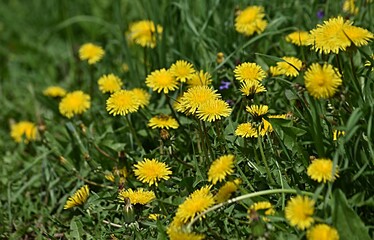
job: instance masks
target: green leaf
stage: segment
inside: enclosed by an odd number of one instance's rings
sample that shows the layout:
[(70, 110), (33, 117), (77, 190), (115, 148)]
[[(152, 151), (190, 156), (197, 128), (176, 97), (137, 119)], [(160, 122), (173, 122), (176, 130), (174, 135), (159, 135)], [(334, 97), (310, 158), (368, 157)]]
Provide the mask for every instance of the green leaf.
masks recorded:
[(353, 209), (349, 206), (346, 198), (343, 192), (339, 189), (334, 192), (334, 197), (332, 217), (333, 222), (338, 231), (341, 240), (369, 240), (371, 239), (368, 233), (368, 230), (363, 223), (360, 218)]
[(83, 224), (78, 219), (74, 218), (73, 218), (70, 224), (70, 237), (73, 239), (75, 239), (79, 240), (84, 238), (82, 238), (83, 234)]

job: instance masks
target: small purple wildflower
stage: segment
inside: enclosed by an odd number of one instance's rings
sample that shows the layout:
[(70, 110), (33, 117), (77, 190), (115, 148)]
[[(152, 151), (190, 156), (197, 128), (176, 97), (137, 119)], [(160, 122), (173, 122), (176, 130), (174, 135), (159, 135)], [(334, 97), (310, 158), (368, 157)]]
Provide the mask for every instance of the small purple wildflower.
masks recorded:
[(229, 89), (229, 87), (231, 84), (231, 82), (230, 81), (226, 81), (222, 80), (221, 83), (220, 87), (219, 85), (219, 90)]
[(321, 8), (319, 11), (318, 9), (316, 16), (317, 14), (317, 18), (321, 20), (324, 16), (324, 12)]
[(228, 99), (227, 98), (226, 103), (230, 104), (228, 105), (232, 107), (235, 103), (233, 100), (229, 99)]

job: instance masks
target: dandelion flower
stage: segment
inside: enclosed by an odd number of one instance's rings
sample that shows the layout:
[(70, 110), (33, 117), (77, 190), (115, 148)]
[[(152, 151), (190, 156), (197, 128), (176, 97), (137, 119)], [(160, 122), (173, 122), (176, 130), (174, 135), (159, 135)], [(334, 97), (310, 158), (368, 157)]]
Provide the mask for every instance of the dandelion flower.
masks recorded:
[(211, 84), (212, 80), (211, 74), (202, 70), (200, 70), (200, 71), (193, 74), (192, 74), (190, 78), (187, 82), (187, 83), (189, 86), (190, 87), (206, 85), (207, 86)]
[(143, 108), (148, 105), (150, 101), (151, 95), (143, 89), (139, 88), (135, 88), (130, 91), (134, 93), (135, 97), (138, 101), (139, 107), (142, 108)]
[(152, 191), (147, 191), (141, 188), (139, 188), (135, 191), (131, 190), (133, 189), (122, 190), (119, 194), (118, 198), (123, 201), (126, 201), (126, 199), (129, 199), (131, 204), (138, 204), (145, 205), (147, 204), (156, 198), (155, 193)]
[(166, 217), (164, 215), (158, 214), (149, 214), (148, 219), (150, 219), (156, 221), (162, 217)]
[(73, 194), (73, 196), (69, 197), (69, 198), (64, 206), (64, 209), (68, 209), (79, 205), (83, 205), (86, 202), (89, 195), (89, 189), (88, 185), (85, 185), (82, 187)]
[(323, 23), (322, 25), (320, 24), (314, 29), (310, 31), (311, 37), (308, 44), (312, 45), (312, 49), (314, 49), (318, 52), (327, 54), (331, 52), (337, 54), (341, 50), (345, 51), (347, 47), (351, 46), (352, 42), (357, 47), (363, 46), (368, 44), (374, 36), (372, 33), (365, 29), (356, 26), (352, 26), (352, 22), (348, 20), (345, 20), (340, 16), (335, 18), (331, 18)]
[(305, 46), (309, 45), (309, 41), (310, 35), (308, 32), (304, 31), (296, 31), (291, 33), (286, 36), (286, 41), (294, 44), (300, 46)]
[(317, 224), (307, 231), (307, 240), (339, 240), (339, 235), (336, 229), (326, 224)]
[(170, 71), (173, 76), (178, 80), (181, 82), (185, 82), (189, 79), (191, 78), (195, 71), (192, 64), (186, 61), (182, 60), (179, 60), (175, 62), (177, 63), (172, 64), (171, 68), (170, 66)]
[(107, 100), (106, 103), (106, 110), (111, 114), (114, 116), (119, 115), (126, 115), (129, 113), (136, 112), (138, 109), (140, 105), (139, 106), (139, 101), (136, 97), (134, 93), (134, 92), (126, 90), (119, 90), (111, 95)]
[(105, 53), (105, 52), (102, 47), (95, 45), (91, 43), (87, 43), (83, 45), (82, 45), (79, 50), (79, 58), (82, 60), (87, 60), (89, 64), (94, 64), (99, 61), (101, 60)]
[(266, 76), (266, 74), (260, 66), (255, 63), (242, 63), (235, 68), (234, 72), (235, 74), (235, 78), (240, 81), (251, 81), (255, 80), (259, 81), (263, 80)]
[(229, 116), (231, 112), (231, 108), (230, 108), (228, 103), (220, 99), (211, 99), (200, 105), (196, 113), (197, 113), (198, 118), (204, 121), (208, 121), (210, 122), (214, 121), (219, 120), (223, 117), (227, 117)]
[(250, 36), (254, 34), (255, 32), (259, 34), (263, 32), (268, 24), (266, 20), (262, 19), (265, 17), (264, 10), (265, 9), (261, 6), (249, 6), (240, 12), (238, 16), (235, 19), (235, 27), (236, 31), (245, 35), (246, 36)]
[(322, 66), (317, 63), (313, 63), (305, 73), (304, 78), (306, 88), (310, 95), (318, 99), (321, 98), (328, 98), (332, 97), (335, 93), (337, 89), (342, 83), (341, 76), (337, 69), (331, 65), (326, 63)]
[(157, 38), (158, 37), (160, 38), (163, 31), (163, 27), (159, 25), (155, 26), (154, 21), (143, 20), (142, 21), (138, 21), (131, 24), (130, 25), (129, 30), (127, 33), (127, 37), (129, 38), (130, 42), (133, 42), (143, 47), (148, 47), (153, 48), (156, 46)]
[(279, 73), (288, 76), (295, 77), (299, 75), (299, 72), (302, 66), (302, 62), (300, 59), (293, 57), (285, 57), (281, 58), (285, 61), (280, 62), (277, 62), (277, 64), (276, 68), (278, 68)]
[(290, 118), (286, 115), (288, 114), (280, 114), (276, 115), (268, 115), (268, 118), (279, 119), (286, 119)]
[(182, 100), (182, 96), (178, 96), (173, 105), (174, 109), (178, 112), (182, 112), (182, 113), (186, 111), (187, 110), (185, 106), (182, 102), (183, 98)]
[(345, 0), (343, 4), (343, 11), (353, 15), (357, 15), (359, 11), (359, 9), (355, 4), (355, 0)]
[(211, 165), (209, 170), (208, 173), (208, 181), (214, 183), (212, 184), (216, 184), (219, 180), (220, 181), (224, 180), (226, 176), (231, 174), (235, 171), (233, 170), (234, 164), (234, 155), (228, 154), (230, 155), (224, 155), (215, 160)]
[(177, 89), (178, 89), (178, 83), (176, 79), (171, 73), (170, 71), (163, 68), (164, 69), (154, 71), (149, 75), (147, 76), (146, 81), (146, 85), (151, 88), (152, 88), (153, 91), (157, 91), (159, 93), (162, 91), (166, 94)]
[[(334, 181), (337, 176), (338, 178), (338, 171), (337, 169), (333, 169), (333, 163), (330, 159), (321, 158), (319, 159), (315, 159), (309, 166), (307, 170), (307, 173), (310, 178), (318, 182), (322, 182), (325, 183), (328, 181)], [(333, 174), (333, 170), (336, 172)]]
[(57, 86), (51, 86), (47, 88), (43, 91), (43, 95), (50, 97), (55, 97), (53, 98), (60, 97), (64, 97), (66, 94), (66, 90), (61, 87)]
[(238, 190), (238, 185), (240, 185), (241, 181), (240, 179), (236, 179), (233, 181), (229, 181), (224, 184), (218, 191), (216, 195), (214, 197), (217, 203), (220, 203), (225, 202), (231, 197), (232, 193), (233, 193)]
[(254, 80), (249, 80), (251, 81), (242, 81), (242, 86), (241, 84), (240, 90), (245, 96), (249, 96), (253, 95), (257, 93), (266, 92), (266, 90), (264, 86), (258, 81)]
[(100, 77), (98, 81), (99, 89), (102, 93), (113, 93), (121, 89), (121, 88), (123, 84), (120, 78), (117, 76), (113, 74), (107, 74), (109, 75), (104, 75), (101, 77)]
[(161, 129), (165, 128), (167, 129), (171, 128), (176, 129), (179, 127), (177, 120), (170, 116), (166, 115), (160, 115), (153, 117), (149, 120), (148, 125), (150, 127), (153, 129), (159, 128)]
[(262, 122), (259, 128), (260, 135), (263, 136), (273, 131), (273, 129), (272, 125), (268, 121), (263, 118), (262, 117)]
[(285, 216), (288, 221), (289, 221), (291, 226), (295, 226), (300, 229), (303, 230), (310, 227), (314, 220), (312, 216), (314, 212), (314, 207), (315, 201), (305, 196), (298, 196), (291, 198), (287, 203), (287, 205), (285, 209)]
[[(257, 202), (253, 204), (248, 208), (248, 212), (250, 219), (253, 219), (253, 215), (256, 215), (257, 217), (258, 212), (263, 212), (265, 216), (266, 214), (267, 216), (271, 215), (275, 215), (275, 211), (272, 204), (268, 201), (260, 201), (262, 202)], [(263, 217), (261, 218), (265, 221), (269, 221), (269, 219), (265, 217)]]
[(220, 95), (215, 92), (217, 91), (212, 89), (206, 86), (197, 86), (189, 89), (183, 95), (181, 99), (181, 103), (183, 108), (189, 113), (190, 113), (194, 114), (201, 105), (209, 100), (213, 99), (217, 99)]
[(210, 193), (210, 188), (209, 186), (205, 186), (200, 189), (195, 191), (181, 204), (179, 206), (176, 213), (176, 218), (178, 218), (181, 222), (186, 223), (193, 219), (196, 215), (204, 211), (214, 204), (214, 198), (211, 192)]
[(218, 52), (216, 56), (216, 60), (217, 64), (221, 64), (224, 60), (225, 59), (224, 54), (225, 53), (219, 52)]
[(106, 174), (105, 177), (108, 180), (112, 182), (115, 182), (115, 177), (119, 177), (119, 181), (120, 183), (124, 183), (128, 174), (127, 175), (127, 171), (126, 167), (124, 167), (120, 169), (114, 168), (112, 173)]
[(204, 235), (200, 234), (193, 233), (191, 232), (187, 232), (180, 228), (170, 227), (167, 229), (167, 233), (168, 235), (170, 240), (202, 240), (206, 237)]
[(243, 123), (239, 125), (235, 131), (235, 135), (238, 136), (245, 138), (259, 137), (258, 136), (257, 129), (254, 127), (252, 123), (246, 122), (248, 123)]
[(269, 71), (272, 77), (273, 76), (278, 76), (283, 74), (282, 70), (276, 66), (270, 66)]
[(333, 130), (333, 141), (337, 141), (340, 136), (344, 136), (345, 135), (345, 131), (335, 130), (337, 129)]
[(267, 114), (269, 109), (267, 105), (251, 105), (246, 107), (246, 111), (250, 113), (254, 118), (257, 118), (266, 114)]
[(37, 136), (37, 128), (35, 124), (31, 122), (27, 121), (21, 121), (11, 126), (11, 136), (14, 140), (15, 142), (20, 143), (24, 138), (24, 142), (27, 143), (30, 141), (35, 140)]
[(85, 112), (90, 108), (91, 104), (90, 100), (90, 96), (82, 91), (78, 91), (80, 90), (66, 94), (66, 96), (60, 101), (59, 106), (59, 110), (61, 114), (68, 118), (72, 118), (75, 115), (81, 114)]
[(168, 166), (165, 163), (157, 161), (156, 159), (152, 159), (152, 160), (145, 158), (144, 161), (138, 163), (134, 165), (135, 168), (134, 173), (138, 180), (144, 183), (148, 183), (150, 186), (154, 184), (157, 186), (159, 181), (162, 179), (166, 180), (169, 179), (172, 172)]

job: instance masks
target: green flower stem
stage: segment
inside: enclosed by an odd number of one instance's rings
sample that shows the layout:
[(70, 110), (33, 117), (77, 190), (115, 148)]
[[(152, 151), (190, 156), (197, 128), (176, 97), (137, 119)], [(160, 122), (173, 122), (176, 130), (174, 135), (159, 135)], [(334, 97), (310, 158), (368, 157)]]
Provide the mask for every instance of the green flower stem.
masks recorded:
[(268, 165), (267, 162), (267, 160), (264, 153), (261, 140), (262, 140), (260, 132), (258, 130), (258, 144), (260, 149), (261, 157), (262, 160), (264, 165), (265, 165), (266, 172), (270, 181), (270, 184), (275, 184), (275, 181), (272, 176)]
[(205, 158), (205, 161), (203, 161), (204, 167), (206, 163), (207, 162), (209, 161), (209, 157), (206, 145), (205, 140), (203, 136), (203, 134), (202, 125), (200, 120), (196, 119), (198, 123), (198, 128), (199, 136), (201, 144)]
[(314, 124), (312, 131), (313, 134), (312, 135), (318, 155), (321, 157), (325, 156), (325, 153), (323, 143), (323, 138), (322, 133), (323, 133), (322, 129), (320, 116), (319, 111), (319, 103), (317, 106), (317, 101), (319, 101), (312, 98), (310, 102), (311, 102), (312, 106), (312, 114), (313, 112), (312, 118), (313, 126)]
[(229, 200), (225, 202), (214, 205), (198, 215), (193, 219), (191, 221), (187, 226), (187, 230), (190, 231), (193, 225), (197, 220), (202, 218), (202, 217), (208, 213), (220, 208), (226, 205), (237, 202), (247, 199), (259, 196), (274, 194), (279, 193), (300, 194), (306, 195), (309, 196), (314, 197), (314, 193), (303, 191), (296, 190), (292, 189), (271, 189), (269, 190), (265, 190), (257, 192), (246, 194)]
[(143, 149), (144, 151), (144, 149), (139, 139), (133, 126), (131, 122), (130, 117), (128, 114), (127, 116), (125, 116), (126, 121), (130, 129), (131, 133), (135, 140), (138, 146), (139, 147)]
[(350, 61), (351, 69), (354, 81), (353, 80), (354, 85), (360, 96), (363, 101), (364, 101), (364, 98), (361, 88), (359, 81), (359, 79), (357, 78), (353, 60), (353, 57), (351, 53), (349, 57)]
[(211, 160), (213, 161), (215, 158), (211, 142), (210, 143), (209, 135), (207, 130), (206, 125), (204, 121), (200, 121), (202, 122), (203, 129), (203, 133), (206, 140), (205, 140), (207, 147), (208, 148)]

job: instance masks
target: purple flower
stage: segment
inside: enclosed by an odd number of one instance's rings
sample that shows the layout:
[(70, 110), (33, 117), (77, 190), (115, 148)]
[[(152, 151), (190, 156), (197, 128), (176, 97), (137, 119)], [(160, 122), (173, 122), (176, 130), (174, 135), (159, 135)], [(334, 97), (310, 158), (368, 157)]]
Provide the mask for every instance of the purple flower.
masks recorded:
[(236, 103), (232, 100), (230, 99), (227, 99), (226, 102), (227, 103), (231, 106), (232, 106)]
[(229, 87), (231, 84), (231, 82), (230, 81), (226, 81), (222, 80), (221, 83), (221, 85), (219, 87), (220, 90), (229, 89)]
[(324, 12), (321, 8), (319, 11), (318, 9), (316, 16), (317, 14), (317, 18), (321, 20), (324, 16)]

